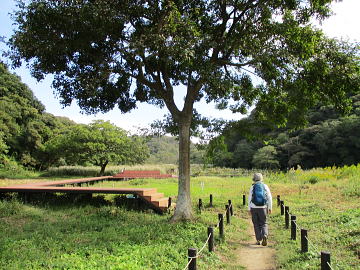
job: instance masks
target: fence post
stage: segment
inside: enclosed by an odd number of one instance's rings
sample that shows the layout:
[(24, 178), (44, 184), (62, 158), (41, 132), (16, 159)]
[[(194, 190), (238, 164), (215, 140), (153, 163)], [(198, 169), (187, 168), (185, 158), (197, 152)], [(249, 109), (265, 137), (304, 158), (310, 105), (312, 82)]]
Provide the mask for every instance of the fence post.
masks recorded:
[(301, 252), (308, 252), (308, 243), (307, 234), (307, 230), (303, 229), (301, 229)]
[(280, 206), (280, 195), (277, 195), (277, 206)]
[(168, 199), (168, 208), (170, 208), (172, 203), (172, 199), (170, 196)]
[(284, 201), (280, 201), (281, 213), (281, 215), (284, 215)]
[(225, 205), (226, 212), (226, 216), (227, 224), (230, 224), (230, 216), (229, 205)]
[(210, 194), (210, 207), (213, 207), (213, 196), (214, 195)]
[(218, 214), (219, 224), (219, 232), (220, 238), (222, 238), (223, 240), (224, 236), (224, 229), (223, 214)]
[(209, 252), (213, 252), (214, 248), (214, 231), (213, 227), (208, 227), (208, 238), (209, 236), (208, 246)]
[(246, 204), (246, 197), (244, 193), (243, 195), (243, 206), (247, 205)]
[(321, 270), (331, 270), (331, 268), (330, 263), (331, 265), (330, 258), (330, 254), (331, 253), (327, 252), (322, 251), (321, 254)]
[(233, 216), (233, 208), (232, 201), (230, 200), (228, 200), (229, 206), (229, 208), (231, 216)]
[(189, 248), (188, 251), (188, 263), (191, 259), (191, 261), (188, 267), (188, 270), (194, 270), (198, 269), (196, 267), (196, 262), (197, 250), (194, 248)]
[(296, 216), (291, 215), (291, 240), (296, 240)]
[(202, 199), (199, 199), (198, 207), (201, 212), (202, 206)]
[(288, 229), (289, 227), (289, 206), (285, 206), (285, 228)]

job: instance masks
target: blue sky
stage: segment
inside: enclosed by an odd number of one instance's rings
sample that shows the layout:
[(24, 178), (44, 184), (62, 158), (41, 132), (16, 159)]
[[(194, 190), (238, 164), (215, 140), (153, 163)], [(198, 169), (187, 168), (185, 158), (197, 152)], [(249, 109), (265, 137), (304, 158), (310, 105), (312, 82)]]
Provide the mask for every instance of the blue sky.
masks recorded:
[[(167, 109), (159, 109), (152, 105), (142, 104), (138, 104), (138, 108), (130, 113), (126, 114), (121, 114), (119, 110), (115, 109), (109, 113), (92, 116), (81, 114), (78, 107), (74, 102), (70, 107), (62, 108), (55, 96), (51, 87), (51, 78), (50, 76), (39, 83), (31, 77), (28, 69), (24, 65), (20, 68), (12, 71), (19, 75), (24, 83), (25, 83), (31, 88), (35, 95), (46, 107), (46, 111), (58, 116), (65, 116), (79, 123), (88, 123), (95, 119), (99, 119), (108, 120), (112, 123), (127, 130), (136, 130), (136, 127), (146, 127), (155, 120), (160, 119), (167, 113)], [(352, 41), (360, 41), (360, 18), (359, 14), (360, 8), (360, 0), (343, 0), (342, 2), (334, 3), (333, 8), (335, 15), (323, 22), (320, 26), (328, 36), (348, 39)], [(5, 36), (5, 40), (10, 37), (13, 30), (12, 22), (8, 13), (15, 9), (15, 1), (11, 0), (0, 0), (0, 36)], [(195, 106), (198, 111), (206, 116), (227, 119), (240, 119), (242, 116), (238, 114), (233, 114), (228, 111), (220, 111), (216, 110), (214, 104), (208, 104), (201, 102)], [(181, 109), (184, 92), (182, 88), (176, 90), (177, 104)], [(4, 44), (0, 42), (0, 50), (6, 49)]]

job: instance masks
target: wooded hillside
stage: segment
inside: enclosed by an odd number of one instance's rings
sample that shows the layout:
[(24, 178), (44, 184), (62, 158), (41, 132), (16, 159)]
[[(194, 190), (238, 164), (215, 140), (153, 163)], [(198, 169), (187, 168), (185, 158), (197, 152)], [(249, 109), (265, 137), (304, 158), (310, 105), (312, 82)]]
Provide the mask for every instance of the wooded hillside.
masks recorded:
[(360, 163), (360, 94), (354, 93), (352, 97), (352, 109), (349, 115), (344, 116), (335, 110), (333, 106), (328, 106), (320, 104), (312, 109), (307, 115), (307, 124), (304, 128), (295, 130), (290, 128), (277, 128), (266, 122), (257, 122), (254, 118), (253, 114), (246, 118), (229, 126), (222, 135), (214, 139), (210, 142), (207, 155), (210, 156), (212, 163), (217, 166), (252, 168), (263, 168), (284, 169), (300, 165), (303, 168), (307, 168), (331, 166), (340, 166)]
[(20, 77), (10, 73), (5, 65), (0, 62), (0, 166), (7, 168), (19, 164), (25, 167), (42, 170), (51, 166), (66, 165), (86, 165), (90, 164), (101, 167), (101, 175), (108, 163), (119, 164), (126, 164), (143, 163), (150, 153), (143, 139), (137, 136), (130, 136), (128, 132), (100, 119), (88, 125), (78, 124), (67, 118), (55, 116), (46, 112), (45, 108), (34, 95), (31, 89), (21, 81)]

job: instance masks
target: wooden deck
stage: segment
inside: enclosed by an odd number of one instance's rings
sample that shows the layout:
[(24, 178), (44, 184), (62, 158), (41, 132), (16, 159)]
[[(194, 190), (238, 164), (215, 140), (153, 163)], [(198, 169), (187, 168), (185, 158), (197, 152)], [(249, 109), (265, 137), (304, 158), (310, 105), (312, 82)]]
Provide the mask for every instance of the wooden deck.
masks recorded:
[[(76, 179), (68, 180), (44, 182), (8, 186), (4, 187), (0, 187), (0, 193), (7, 193), (11, 192), (24, 193), (66, 193), (89, 194), (97, 193), (104, 194), (131, 194), (136, 195), (145, 202), (149, 204), (149, 206), (157, 212), (162, 213), (167, 211), (169, 207), (168, 203), (169, 199), (165, 197), (163, 193), (158, 193), (156, 188), (115, 188), (93, 187), (80, 187), (84, 184), (90, 184), (97, 182), (109, 180), (109, 181), (116, 180), (116, 177), (108, 176), (98, 177)], [(72, 185), (72, 187), (67, 187), (64, 185)]]

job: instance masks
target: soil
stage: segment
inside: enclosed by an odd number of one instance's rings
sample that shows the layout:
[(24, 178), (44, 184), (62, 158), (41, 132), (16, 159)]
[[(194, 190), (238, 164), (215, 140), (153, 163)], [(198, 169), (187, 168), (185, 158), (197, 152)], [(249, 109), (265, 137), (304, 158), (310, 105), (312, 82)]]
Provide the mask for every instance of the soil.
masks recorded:
[(275, 255), (275, 250), (273, 244), (271, 240), (271, 234), (267, 246), (256, 245), (255, 234), (254, 236), (253, 226), (250, 220), (248, 220), (249, 225), (248, 226), (247, 233), (250, 237), (250, 240), (246, 240), (242, 242), (231, 242), (228, 244), (232, 246), (232, 254), (234, 257), (233, 263), (231, 263), (231, 269), (261, 270), (276, 270)]

